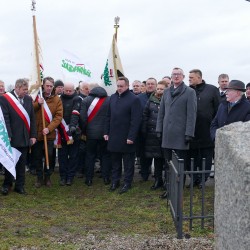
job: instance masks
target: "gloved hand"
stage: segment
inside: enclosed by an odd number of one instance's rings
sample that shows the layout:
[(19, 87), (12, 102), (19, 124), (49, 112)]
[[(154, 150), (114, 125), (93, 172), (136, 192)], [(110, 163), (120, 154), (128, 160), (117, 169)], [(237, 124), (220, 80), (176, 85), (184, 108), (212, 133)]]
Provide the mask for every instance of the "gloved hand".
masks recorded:
[(193, 139), (193, 137), (186, 135), (185, 138), (185, 142), (186, 144), (190, 143)]
[(76, 131), (76, 127), (72, 126), (69, 128), (70, 133), (73, 135)]

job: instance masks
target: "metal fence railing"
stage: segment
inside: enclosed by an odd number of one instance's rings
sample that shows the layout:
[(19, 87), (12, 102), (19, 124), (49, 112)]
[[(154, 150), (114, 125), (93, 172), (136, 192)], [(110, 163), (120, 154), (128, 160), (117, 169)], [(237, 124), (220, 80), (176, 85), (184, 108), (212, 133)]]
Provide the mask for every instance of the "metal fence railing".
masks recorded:
[[(167, 188), (168, 196), (167, 198), (173, 220), (176, 228), (177, 234), (177, 238), (179, 239), (183, 238), (183, 222), (188, 220), (189, 224), (189, 230), (193, 230), (193, 221), (200, 219), (200, 228), (204, 229), (206, 219), (212, 220), (212, 227), (214, 216), (213, 211), (206, 211), (205, 207), (206, 203), (206, 199), (207, 189), (205, 185), (206, 175), (214, 173), (214, 170), (205, 170), (205, 159), (202, 160), (202, 170), (194, 171), (194, 162), (191, 158), (191, 169), (188, 171), (184, 169), (184, 160), (178, 158), (178, 157), (173, 150), (172, 155), (172, 160), (167, 164), (166, 168), (167, 174)], [(196, 174), (200, 174), (202, 177), (201, 185), (199, 190), (200, 200), (200, 204), (196, 204), (196, 208), (198, 205), (200, 209), (200, 214), (197, 214), (197, 211), (193, 212), (194, 204), (193, 198), (195, 192), (193, 184), (194, 176)], [(184, 189), (184, 185), (187, 175), (190, 179), (190, 189)], [(189, 197), (184, 199), (184, 191)], [(184, 211), (184, 206), (189, 208)]]

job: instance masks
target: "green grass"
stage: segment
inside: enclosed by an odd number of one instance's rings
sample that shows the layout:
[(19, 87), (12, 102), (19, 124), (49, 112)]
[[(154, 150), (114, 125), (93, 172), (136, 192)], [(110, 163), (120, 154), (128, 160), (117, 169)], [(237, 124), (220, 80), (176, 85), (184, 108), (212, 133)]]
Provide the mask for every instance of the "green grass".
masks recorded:
[[(59, 173), (54, 173), (52, 177), (53, 186), (50, 189), (43, 186), (39, 189), (34, 188), (35, 177), (27, 174), (26, 183), (26, 190), (29, 194), (24, 196), (11, 192), (6, 196), (0, 196), (0, 249), (9, 249), (15, 247), (19, 248), (24, 247), (28, 248), (35, 247), (38, 249), (77, 249), (77, 241), (89, 234), (96, 235), (99, 239), (103, 239), (109, 234), (114, 233), (123, 236), (129, 235), (132, 236), (137, 234), (142, 235), (158, 236), (164, 234), (176, 236), (176, 232), (174, 226), (166, 201), (158, 198), (162, 191), (161, 190), (151, 191), (150, 188), (152, 181), (142, 183), (137, 180), (134, 181), (132, 189), (127, 193), (120, 195), (116, 192), (111, 193), (98, 176), (94, 178), (93, 186), (88, 187), (83, 183), (84, 179), (75, 179), (73, 186), (59, 187)], [(213, 237), (213, 229), (209, 228), (204, 230), (196, 229), (189, 232), (188, 227), (184, 225), (185, 231), (194, 236), (202, 236), (207, 235)], [(199, 209), (199, 205), (195, 205), (195, 209)], [(1, 175), (0, 179), (1, 183), (3, 178)], [(213, 206), (210, 202), (209, 207)]]

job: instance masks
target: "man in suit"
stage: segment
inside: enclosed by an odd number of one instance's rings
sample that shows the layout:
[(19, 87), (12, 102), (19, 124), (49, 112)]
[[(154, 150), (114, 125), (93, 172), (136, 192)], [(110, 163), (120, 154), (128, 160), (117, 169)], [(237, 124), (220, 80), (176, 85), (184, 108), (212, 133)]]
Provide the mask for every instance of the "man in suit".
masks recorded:
[(111, 153), (112, 169), (112, 183), (109, 191), (113, 191), (117, 189), (119, 185), (122, 171), (122, 160), (124, 165), (124, 184), (120, 191), (120, 194), (127, 192), (130, 189), (134, 174), (134, 169), (135, 153), (136, 149), (135, 142), (141, 122), (142, 110), (140, 102), (137, 96), (132, 93), (129, 89), (129, 80), (125, 77), (119, 77), (117, 83), (117, 90), (115, 94), (111, 95), (110, 100), (105, 131), (104, 132), (104, 138), (108, 143), (108, 149)]
[(226, 99), (226, 87), (228, 86), (229, 82), (229, 76), (226, 74), (220, 74), (218, 78), (219, 90), (220, 95), (221, 97), (221, 101), (225, 101)]
[[(16, 179), (14, 191), (20, 194), (26, 194), (24, 187), (25, 181), (25, 164), (29, 146), (33, 145), (36, 141), (36, 135), (37, 137), (34, 111), (32, 102), (32, 98), (27, 95), (28, 91), (28, 82), (24, 79), (18, 79), (15, 85), (15, 89), (9, 93), (7, 93), (0, 97), (0, 103), (3, 113), (11, 145), (21, 152), (21, 155), (16, 165)], [(2, 194), (7, 195), (11, 186), (12, 186), (13, 178), (11, 174), (6, 170), (5, 173), (5, 178), (2, 187)]]

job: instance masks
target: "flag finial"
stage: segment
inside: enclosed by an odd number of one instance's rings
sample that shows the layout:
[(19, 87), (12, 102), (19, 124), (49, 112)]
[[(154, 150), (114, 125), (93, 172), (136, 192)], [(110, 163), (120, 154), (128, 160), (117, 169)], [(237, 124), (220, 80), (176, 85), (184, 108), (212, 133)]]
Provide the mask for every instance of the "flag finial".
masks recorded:
[(35, 8), (36, 2), (35, 0), (32, 0), (31, 10), (34, 11), (36, 11), (36, 6)]
[(114, 18), (114, 21), (115, 25), (114, 23), (115, 33), (115, 38), (117, 42), (117, 34), (119, 26), (120, 17), (118, 16)]

